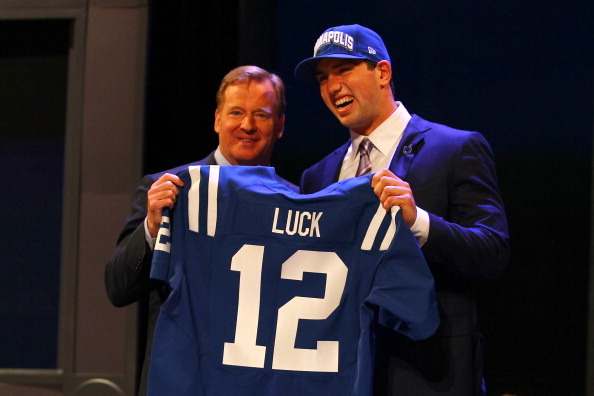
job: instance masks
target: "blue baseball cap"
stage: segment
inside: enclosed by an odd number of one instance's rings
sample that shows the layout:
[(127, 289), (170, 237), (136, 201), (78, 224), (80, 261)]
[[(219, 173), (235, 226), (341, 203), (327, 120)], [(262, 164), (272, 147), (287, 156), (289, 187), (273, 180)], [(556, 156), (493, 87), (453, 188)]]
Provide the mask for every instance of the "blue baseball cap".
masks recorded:
[(360, 25), (355, 24), (334, 27), (327, 29), (317, 40), (314, 47), (314, 56), (300, 62), (296, 67), (294, 71), (295, 77), (300, 80), (310, 80), (314, 77), (316, 65), (320, 59), (327, 58), (358, 59), (366, 59), (377, 63), (383, 60), (390, 61), (388, 52), (380, 36), (373, 31)]

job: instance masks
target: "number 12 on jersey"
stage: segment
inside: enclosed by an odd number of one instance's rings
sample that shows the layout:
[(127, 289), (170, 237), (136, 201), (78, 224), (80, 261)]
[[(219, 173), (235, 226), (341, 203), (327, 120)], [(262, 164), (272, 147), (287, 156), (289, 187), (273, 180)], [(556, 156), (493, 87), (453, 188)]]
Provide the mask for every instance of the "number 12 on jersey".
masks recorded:
[[(348, 269), (336, 253), (304, 250), (298, 250), (282, 264), (281, 278), (301, 281), (305, 272), (326, 274), (325, 298), (315, 298), (296, 296), (278, 309), (278, 315), (273, 353), (272, 369), (317, 372), (338, 372), (339, 341), (317, 341), (317, 348), (311, 349), (295, 348), (299, 319), (324, 320), (339, 306), (346, 282)], [(238, 306), (234, 343), (224, 343), (223, 364), (249, 367), (264, 368), (266, 346), (256, 345), (260, 307), (261, 286), (264, 246), (246, 244), (232, 257), (231, 270), (240, 272)]]

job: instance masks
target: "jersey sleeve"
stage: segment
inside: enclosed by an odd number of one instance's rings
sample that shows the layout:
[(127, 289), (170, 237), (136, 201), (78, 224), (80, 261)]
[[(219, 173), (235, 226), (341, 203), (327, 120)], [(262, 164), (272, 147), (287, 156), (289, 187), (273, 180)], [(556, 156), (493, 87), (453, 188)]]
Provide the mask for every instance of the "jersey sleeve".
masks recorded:
[(433, 277), (412, 233), (404, 221), (400, 210), (395, 217), (397, 231), (391, 246), (382, 257), (377, 269), (372, 290), (365, 303), (379, 307), (378, 320), (380, 324), (399, 332), (414, 340), (427, 338), (435, 332), (439, 324), (439, 316)]
[(171, 252), (171, 223), (170, 210), (166, 207), (163, 211), (159, 230), (155, 244), (153, 258), (151, 267), (150, 278), (158, 280), (169, 281), (171, 273), (169, 264)]

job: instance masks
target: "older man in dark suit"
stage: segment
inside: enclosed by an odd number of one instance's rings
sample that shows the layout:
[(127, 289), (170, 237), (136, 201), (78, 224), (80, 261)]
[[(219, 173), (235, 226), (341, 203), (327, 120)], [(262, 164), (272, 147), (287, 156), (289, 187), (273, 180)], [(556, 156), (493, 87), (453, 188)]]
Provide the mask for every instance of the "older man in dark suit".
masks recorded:
[[(105, 286), (110, 300), (115, 306), (120, 307), (139, 301), (144, 305), (140, 315), (148, 322), (141, 325), (141, 338), (146, 337), (146, 357), (139, 362), (143, 366), (138, 395), (145, 395), (150, 351), (157, 315), (166, 293), (161, 287), (150, 280), (149, 276), (154, 244), (161, 218), (162, 210), (166, 207), (172, 208), (183, 182), (175, 173), (191, 165), (258, 165), (269, 166), (274, 144), (283, 135), (285, 102), (283, 82), (278, 76), (255, 66), (241, 66), (229, 72), (222, 80), (217, 95), (214, 128), (219, 137), (219, 146), (207, 157), (199, 161), (162, 172), (144, 176), (138, 186), (128, 219), (118, 239), (118, 243), (105, 269)], [(286, 181), (281, 181), (296, 191), (297, 187)]]

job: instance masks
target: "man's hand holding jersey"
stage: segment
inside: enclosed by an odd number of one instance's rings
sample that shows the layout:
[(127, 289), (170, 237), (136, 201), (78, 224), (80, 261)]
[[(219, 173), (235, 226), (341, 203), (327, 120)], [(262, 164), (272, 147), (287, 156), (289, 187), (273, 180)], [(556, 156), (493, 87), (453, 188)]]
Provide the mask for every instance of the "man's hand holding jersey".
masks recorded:
[(402, 211), (403, 218), (408, 226), (412, 227), (417, 218), (417, 209), (412, 191), (409, 184), (398, 177), (388, 169), (384, 169), (374, 174), (372, 178), (372, 187), (375, 193), (386, 210), (390, 210), (393, 206), (399, 206)]
[(174, 206), (178, 195), (180, 191), (179, 187), (183, 186), (184, 182), (176, 175), (166, 173), (156, 180), (152, 185), (147, 194), (147, 224), (148, 230), (152, 238), (156, 238), (157, 236), (161, 220), (163, 208), (168, 208), (172, 209)]

